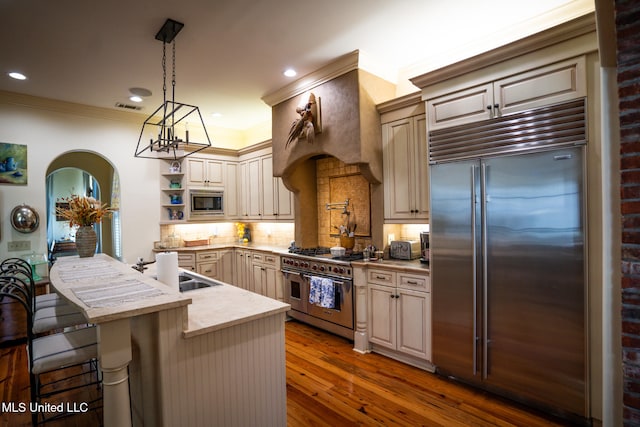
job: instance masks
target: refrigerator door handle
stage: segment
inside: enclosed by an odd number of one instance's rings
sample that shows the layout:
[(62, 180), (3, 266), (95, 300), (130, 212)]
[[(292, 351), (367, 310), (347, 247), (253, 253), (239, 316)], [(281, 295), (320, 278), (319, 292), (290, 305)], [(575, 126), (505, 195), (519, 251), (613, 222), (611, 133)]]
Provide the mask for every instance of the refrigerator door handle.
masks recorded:
[(477, 352), (479, 337), (477, 326), (477, 241), (476, 218), (476, 196), (476, 165), (471, 165), (471, 227), (472, 261), (472, 269), (473, 273), (472, 288), (472, 292), (473, 298), (472, 302), (473, 312), (472, 340), (473, 356), (473, 374), (474, 376), (478, 374), (477, 360)]
[(486, 192), (487, 188), (486, 182), (488, 171), (488, 166), (482, 162), (481, 176), (482, 212), (481, 216), (482, 250), (483, 257), (482, 262), (482, 311), (483, 336), (482, 351), (482, 378), (485, 379), (488, 377), (488, 346), (489, 342), (488, 335), (488, 280), (487, 257), (488, 240), (487, 227), (487, 220), (486, 216), (487, 212), (486, 206), (489, 198)]

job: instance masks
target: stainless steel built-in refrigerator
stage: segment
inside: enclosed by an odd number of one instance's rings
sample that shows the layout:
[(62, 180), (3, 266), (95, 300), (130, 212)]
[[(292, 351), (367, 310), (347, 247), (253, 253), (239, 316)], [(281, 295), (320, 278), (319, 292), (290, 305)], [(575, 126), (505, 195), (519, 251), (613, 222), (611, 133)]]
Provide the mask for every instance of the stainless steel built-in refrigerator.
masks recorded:
[[(563, 105), (549, 115), (543, 109), (512, 117), (430, 134), (431, 236), (431, 274), (433, 290), (433, 361), (439, 372), (528, 403), (563, 414), (587, 416), (587, 368), (584, 185), (584, 148), (586, 133), (583, 101), (574, 107)], [(493, 136), (483, 139), (488, 125)]]

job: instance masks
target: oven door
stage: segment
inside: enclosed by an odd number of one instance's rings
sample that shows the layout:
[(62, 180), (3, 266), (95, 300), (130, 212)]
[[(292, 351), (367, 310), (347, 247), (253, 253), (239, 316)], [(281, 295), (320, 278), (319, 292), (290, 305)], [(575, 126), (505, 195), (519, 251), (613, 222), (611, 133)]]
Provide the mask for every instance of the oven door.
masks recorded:
[[(334, 308), (323, 307), (319, 304), (308, 304), (307, 311), (309, 315), (331, 322), (350, 329), (354, 328), (353, 309), (353, 288), (351, 279), (347, 279), (329, 278), (333, 281), (334, 297)], [(312, 276), (304, 275), (304, 282), (306, 282), (309, 290), (311, 277)], [(306, 300), (308, 301), (309, 296), (307, 291)]]
[(291, 309), (301, 312), (307, 313), (308, 297), (309, 291), (308, 282), (300, 272), (291, 271), (283, 269), (285, 294), (284, 295), (285, 302), (291, 305)]

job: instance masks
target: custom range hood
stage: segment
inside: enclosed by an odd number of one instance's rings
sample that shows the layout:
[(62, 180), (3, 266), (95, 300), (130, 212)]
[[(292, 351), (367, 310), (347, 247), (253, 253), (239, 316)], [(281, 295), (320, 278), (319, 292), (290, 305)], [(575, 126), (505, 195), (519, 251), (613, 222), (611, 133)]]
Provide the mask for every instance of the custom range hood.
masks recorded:
[[(361, 175), (370, 185), (370, 215), (368, 240), (379, 246), (382, 242), (383, 201), (382, 186), (382, 150), (380, 117), (375, 105), (395, 97), (395, 85), (364, 68), (374, 69), (364, 62), (361, 52), (355, 51), (281, 89), (262, 98), (264, 102), (272, 107), (273, 176), (282, 177), (285, 186), (294, 193), (295, 213), (295, 242), (302, 247), (314, 247), (331, 232), (322, 219), (325, 204), (331, 202), (330, 195), (318, 193), (318, 158), (335, 157), (349, 170)], [(306, 110), (315, 114), (312, 131), (307, 126), (300, 137), (289, 138), (294, 121), (305, 119)], [(310, 100), (315, 100), (315, 105), (309, 105)]]

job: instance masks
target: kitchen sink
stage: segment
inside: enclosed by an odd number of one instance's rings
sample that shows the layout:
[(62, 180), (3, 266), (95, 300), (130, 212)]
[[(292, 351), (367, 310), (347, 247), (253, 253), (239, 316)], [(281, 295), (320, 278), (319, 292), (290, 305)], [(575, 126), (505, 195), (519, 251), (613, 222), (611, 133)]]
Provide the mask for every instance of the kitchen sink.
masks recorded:
[(180, 292), (184, 292), (199, 289), (206, 288), (214, 286), (218, 286), (222, 284), (212, 279), (207, 279), (192, 275), (186, 272), (182, 272), (179, 276), (179, 288)]
[[(204, 278), (192, 275), (186, 272), (181, 272), (178, 277), (179, 281), (179, 292), (185, 292), (193, 290), (206, 288), (221, 285), (221, 283), (213, 279)], [(157, 276), (153, 276), (154, 279), (157, 279)]]
[(216, 286), (217, 284), (208, 283), (200, 281), (194, 280), (187, 280), (189, 281), (180, 282), (179, 284), (179, 288), (180, 292), (184, 292), (188, 291)]

